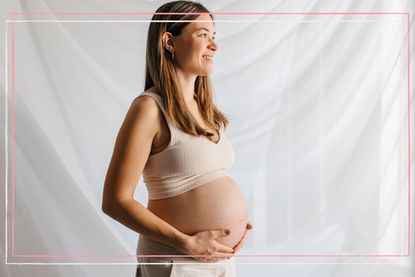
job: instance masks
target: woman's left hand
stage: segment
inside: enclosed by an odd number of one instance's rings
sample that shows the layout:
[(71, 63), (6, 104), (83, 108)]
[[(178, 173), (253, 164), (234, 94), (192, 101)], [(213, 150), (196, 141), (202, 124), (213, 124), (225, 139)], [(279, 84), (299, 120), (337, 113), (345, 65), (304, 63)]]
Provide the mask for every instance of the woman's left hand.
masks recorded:
[(234, 254), (235, 254), (241, 249), (244, 244), (245, 241), (247, 237), (248, 231), (252, 229), (253, 225), (248, 222), (244, 234), (241, 239), (238, 243), (233, 249), (234, 249)]

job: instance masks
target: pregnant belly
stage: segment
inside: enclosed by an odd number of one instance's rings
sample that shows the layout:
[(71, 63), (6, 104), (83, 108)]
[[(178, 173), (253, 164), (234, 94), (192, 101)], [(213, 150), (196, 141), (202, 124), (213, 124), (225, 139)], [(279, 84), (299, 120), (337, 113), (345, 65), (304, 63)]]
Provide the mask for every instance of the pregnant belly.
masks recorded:
[(217, 241), (233, 248), (241, 239), (245, 230), (248, 218), (247, 204), (243, 195), (238, 186), (231, 177), (227, 176), (210, 182), (174, 197), (157, 200), (149, 200), (148, 205), (148, 209), (183, 233), (191, 235), (201, 231), (214, 230), (223, 228), (227, 228), (231, 231), (229, 235), (225, 237), (218, 238)]

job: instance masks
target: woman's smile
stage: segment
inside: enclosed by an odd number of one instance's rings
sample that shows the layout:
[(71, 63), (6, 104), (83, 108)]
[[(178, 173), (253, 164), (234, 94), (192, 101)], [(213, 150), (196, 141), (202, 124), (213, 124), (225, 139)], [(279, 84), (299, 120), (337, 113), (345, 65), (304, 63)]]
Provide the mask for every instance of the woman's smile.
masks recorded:
[(213, 57), (212, 56), (204, 55), (203, 58), (208, 61), (208, 62), (213, 63)]

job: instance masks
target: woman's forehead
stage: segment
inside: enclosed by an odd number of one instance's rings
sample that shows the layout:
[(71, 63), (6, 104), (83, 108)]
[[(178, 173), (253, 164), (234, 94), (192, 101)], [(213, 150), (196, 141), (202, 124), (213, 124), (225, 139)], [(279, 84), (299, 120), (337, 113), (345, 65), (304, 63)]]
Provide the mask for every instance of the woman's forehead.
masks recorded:
[(207, 15), (207, 18), (202, 18), (200, 17), (204, 15), (201, 15), (189, 24), (188, 26), (189, 31), (193, 32), (194, 31), (201, 29), (205, 29), (209, 32), (215, 32), (215, 30), (213, 22), (209, 15)]

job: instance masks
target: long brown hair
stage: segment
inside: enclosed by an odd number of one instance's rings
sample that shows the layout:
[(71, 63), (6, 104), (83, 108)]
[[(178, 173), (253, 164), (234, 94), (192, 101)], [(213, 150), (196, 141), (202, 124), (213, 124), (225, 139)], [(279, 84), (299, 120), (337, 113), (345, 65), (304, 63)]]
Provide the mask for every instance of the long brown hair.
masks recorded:
[[(161, 38), (164, 32), (169, 32), (174, 36), (180, 35), (184, 27), (190, 23), (189, 20), (194, 20), (202, 13), (208, 13), (213, 20), (212, 14), (200, 3), (189, 1), (173, 1), (165, 4), (159, 7), (153, 17), (148, 30), (146, 52), (145, 90), (154, 86), (160, 93), (164, 101), (166, 110), (171, 123), (186, 133), (197, 136), (201, 135), (208, 136), (214, 135), (200, 127), (187, 108), (182, 93), (180, 92), (179, 81), (173, 63), (171, 53), (164, 48)], [(211, 85), (208, 76), (197, 76), (195, 83), (195, 98), (201, 113), (203, 119), (210, 128), (218, 132), (222, 125), (226, 128), (228, 124), (228, 119), (214, 104)], [(164, 22), (156, 22), (159, 20), (164, 20)], [(176, 14), (178, 13), (187, 13), (185, 14)]]

